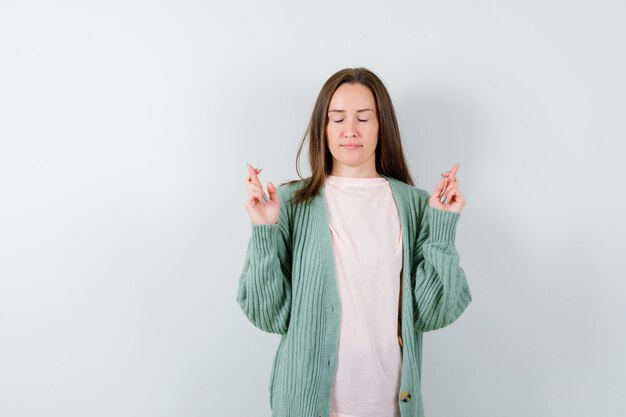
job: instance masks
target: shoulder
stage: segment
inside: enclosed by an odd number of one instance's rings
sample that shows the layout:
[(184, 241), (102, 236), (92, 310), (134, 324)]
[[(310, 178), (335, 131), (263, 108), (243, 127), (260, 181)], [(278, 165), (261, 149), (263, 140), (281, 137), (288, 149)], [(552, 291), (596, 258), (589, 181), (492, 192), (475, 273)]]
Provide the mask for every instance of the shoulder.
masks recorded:
[(296, 191), (304, 186), (305, 181), (301, 179), (297, 180), (293, 180), (281, 183), (276, 187), (278, 196), (281, 204), (290, 205)]
[(278, 185), (277, 190), (283, 194), (284, 195), (292, 194), (297, 190), (303, 187), (305, 182), (304, 180), (300, 179), (298, 180), (292, 180), (281, 183)]
[(415, 187), (411, 186), (416, 190), (415, 192), (420, 196), (418, 197), (427, 202), (430, 198), (430, 193), (423, 189), (418, 187)]
[(410, 203), (416, 205), (420, 207), (427, 205), (430, 198), (430, 193), (424, 189), (401, 181), (397, 179), (389, 177), (388, 179), (392, 182), (394, 186), (401, 190), (404, 194), (409, 196)]
[(415, 203), (420, 210), (424, 211), (429, 204), (430, 197), (430, 193), (423, 189), (417, 186), (407, 185), (413, 197)]

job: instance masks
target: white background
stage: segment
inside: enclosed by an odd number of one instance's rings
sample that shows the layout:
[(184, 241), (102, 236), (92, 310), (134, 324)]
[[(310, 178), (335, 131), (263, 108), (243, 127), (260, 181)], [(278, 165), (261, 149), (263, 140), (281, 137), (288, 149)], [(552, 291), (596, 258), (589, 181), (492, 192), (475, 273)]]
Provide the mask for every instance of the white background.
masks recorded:
[[(246, 162), (262, 168), (261, 181), (277, 183), (296, 178), (295, 155), (320, 87), (331, 74), (344, 67), (365, 66), (381, 76), (395, 103), (409, 166), (418, 186), (432, 192), (440, 174), (459, 161), (459, 184), (468, 201), (457, 229), (457, 248), (473, 294), (473, 303), (452, 326), (425, 335), (423, 394), (427, 416), (508, 417), (625, 416), (626, 351), (624, 176), (626, 149), (626, 6), (623, 1), (381, 1), (246, 2), (168, 1), (34, 2), (1, 0), (0, 5), (0, 416), (269, 416), (269, 372), (279, 336), (261, 332), (249, 323), (234, 300), (251, 226), (244, 209)], [(302, 176), (310, 172), (304, 155)]]

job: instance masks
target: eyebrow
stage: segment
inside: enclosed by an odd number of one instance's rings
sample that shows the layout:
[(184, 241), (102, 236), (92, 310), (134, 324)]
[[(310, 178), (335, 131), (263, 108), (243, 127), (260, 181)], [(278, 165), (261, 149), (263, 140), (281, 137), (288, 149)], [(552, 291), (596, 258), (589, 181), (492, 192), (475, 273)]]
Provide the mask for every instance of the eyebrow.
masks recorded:
[[(333, 109), (332, 109), (328, 111), (330, 112), (328, 113), (333, 112), (338, 112), (342, 113), (346, 111), (345, 110)], [(369, 111), (373, 111), (371, 112), (375, 111), (371, 109), (361, 109), (356, 111), (358, 112), (356, 113), (360, 112)]]

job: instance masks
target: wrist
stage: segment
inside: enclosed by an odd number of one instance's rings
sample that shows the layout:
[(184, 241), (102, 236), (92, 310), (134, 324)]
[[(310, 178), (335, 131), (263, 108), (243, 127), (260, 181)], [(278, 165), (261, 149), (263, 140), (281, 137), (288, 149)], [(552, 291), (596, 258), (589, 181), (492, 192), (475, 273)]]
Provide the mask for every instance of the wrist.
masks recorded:
[(430, 241), (450, 242), (454, 242), (456, 235), (456, 228), (460, 217), (460, 213), (444, 210), (429, 206), (428, 211), (430, 231)]

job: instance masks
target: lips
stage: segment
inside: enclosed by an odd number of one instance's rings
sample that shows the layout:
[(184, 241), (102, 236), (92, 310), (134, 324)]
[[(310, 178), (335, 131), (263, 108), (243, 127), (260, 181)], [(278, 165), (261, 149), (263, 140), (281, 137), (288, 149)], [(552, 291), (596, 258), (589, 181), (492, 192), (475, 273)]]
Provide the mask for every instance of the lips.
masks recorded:
[(362, 146), (362, 145), (354, 143), (350, 143), (341, 145), (343, 147), (349, 148), (351, 149)]

